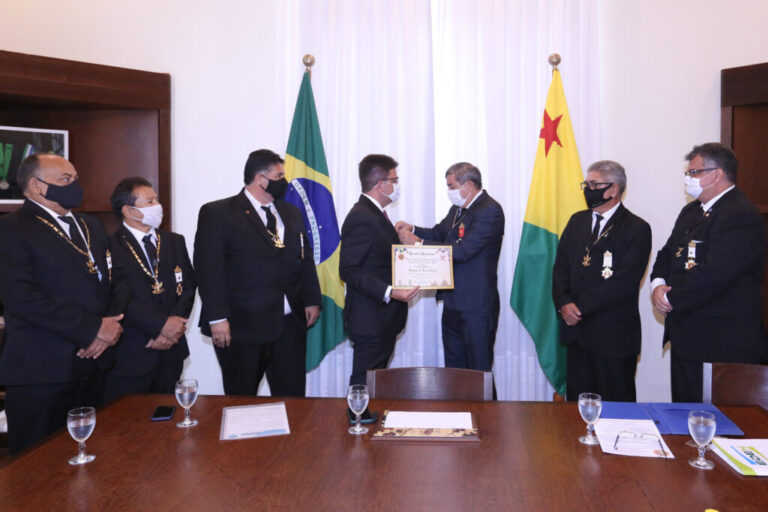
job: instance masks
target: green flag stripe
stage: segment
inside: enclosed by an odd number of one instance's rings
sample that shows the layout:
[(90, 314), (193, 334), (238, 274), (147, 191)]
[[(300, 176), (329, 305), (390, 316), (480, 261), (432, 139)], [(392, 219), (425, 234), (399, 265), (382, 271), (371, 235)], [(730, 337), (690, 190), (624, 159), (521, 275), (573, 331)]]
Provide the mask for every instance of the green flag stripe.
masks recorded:
[(329, 175), (324, 152), (314, 100), (309, 77), (309, 72), (305, 72), (302, 81), (291, 127), (286, 153), (291, 155), (319, 173)]
[(307, 343), (306, 364), (307, 372), (315, 369), (320, 363), (325, 355), (336, 347), (340, 341), (346, 337), (343, 327), (343, 310), (336, 304), (332, 298), (323, 295), (321, 301), (321, 317), (313, 328), (309, 329), (307, 333)]
[[(565, 394), (565, 348), (559, 344), (559, 332), (557, 314), (551, 297), (552, 283), (552, 270), (558, 243), (558, 237), (547, 230), (529, 223), (524, 223), (513, 283), (510, 304), (530, 335), (535, 341), (539, 362), (544, 373), (557, 392), (561, 394)], [(547, 308), (541, 308), (540, 304), (552, 304)]]

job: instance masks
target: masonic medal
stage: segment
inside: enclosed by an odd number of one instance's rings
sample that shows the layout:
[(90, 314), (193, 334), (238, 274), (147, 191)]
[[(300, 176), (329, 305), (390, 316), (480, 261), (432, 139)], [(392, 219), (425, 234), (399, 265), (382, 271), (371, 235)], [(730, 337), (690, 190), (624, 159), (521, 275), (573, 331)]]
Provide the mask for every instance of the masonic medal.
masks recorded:
[(683, 246), (679, 246), (678, 249), (675, 254), (675, 257), (679, 257), (678, 258), (682, 256)]
[(152, 294), (155, 295), (159, 295), (163, 293), (164, 291), (163, 287), (163, 283), (161, 281), (155, 280), (151, 287), (152, 287)]
[(175, 276), (176, 286), (176, 290), (177, 296), (180, 296), (183, 290), (183, 286), (182, 284), (183, 278), (182, 269), (177, 265), (174, 270)]
[(696, 259), (695, 261), (696, 255), (696, 241), (691, 240), (688, 245), (687, 260), (685, 264), (685, 270), (690, 270), (697, 265)]
[(606, 250), (603, 255), (603, 267), (601, 275), (602, 275), (603, 279), (609, 279), (613, 274), (612, 266), (613, 266), (612, 258), (612, 254), (610, 251)]
[(585, 267), (589, 267), (591, 263), (591, 260), (590, 251), (589, 247), (585, 247), (586, 252), (582, 260), (581, 265)]
[(107, 249), (106, 254), (106, 260), (108, 272), (108, 276), (110, 283), (112, 280), (112, 262), (111, 251)]
[(459, 240), (463, 239), (465, 232), (465, 227), (464, 223), (459, 224), (458, 235)]

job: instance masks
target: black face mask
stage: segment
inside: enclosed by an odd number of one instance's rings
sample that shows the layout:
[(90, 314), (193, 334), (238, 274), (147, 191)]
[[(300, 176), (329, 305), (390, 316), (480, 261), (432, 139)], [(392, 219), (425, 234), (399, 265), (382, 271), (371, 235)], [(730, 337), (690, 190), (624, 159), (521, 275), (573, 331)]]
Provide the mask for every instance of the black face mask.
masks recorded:
[(275, 199), (283, 199), (287, 191), (288, 187), (288, 183), (284, 178), (276, 180), (269, 179), (269, 182), (267, 186), (264, 190), (268, 193)]
[(589, 188), (585, 188), (583, 191), (588, 208), (592, 209), (606, 203), (612, 199), (611, 197), (607, 199), (603, 197), (604, 194), (609, 187), (593, 190)]
[(63, 208), (68, 210), (80, 206), (83, 198), (83, 190), (78, 181), (74, 181), (67, 185), (61, 186), (48, 183), (38, 178), (35, 179), (49, 186), (44, 197), (50, 201), (57, 203)]

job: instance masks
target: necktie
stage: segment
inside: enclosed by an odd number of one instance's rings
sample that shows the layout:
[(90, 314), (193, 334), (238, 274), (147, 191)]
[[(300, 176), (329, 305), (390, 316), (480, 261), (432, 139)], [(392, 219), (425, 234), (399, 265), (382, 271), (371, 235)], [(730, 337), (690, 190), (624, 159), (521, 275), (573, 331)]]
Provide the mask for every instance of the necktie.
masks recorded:
[(597, 240), (600, 232), (600, 224), (603, 219), (603, 216), (599, 214), (595, 215), (596, 220), (592, 232), (592, 241), (594, 244)]
[(391, 221), (386, 211), (387, 210), (382, 210), (383, 215), (384, 215), (387, 220), (391, 225)]
[(73, 217), (69, 216), (60, 216), (59, 218), (69, 226), (69, 238), (76, 246), (84, 251), (88, 251), (86, 244), (81, 235)]
[(154, 270), (157, 263), (157, 249), (153, 242), (150, 234), (147, 234), (142, 238), (143, 244), (147, 254), (150, 266), (150, 270), (154, 275)]
[(269, 232), (274, 236), (277, 236), (276, 218), (275, 217), (268, 206), (260, 206), (265, 211), (267, 220), (266, 227)]

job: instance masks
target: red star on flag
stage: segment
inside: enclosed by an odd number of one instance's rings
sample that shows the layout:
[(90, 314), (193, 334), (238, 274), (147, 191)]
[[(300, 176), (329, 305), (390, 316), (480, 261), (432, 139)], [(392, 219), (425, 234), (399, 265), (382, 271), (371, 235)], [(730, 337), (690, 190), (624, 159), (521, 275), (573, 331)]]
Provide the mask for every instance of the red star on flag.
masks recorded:
[(543, 126), (540, 132), (540, 138), (544, 139), (545, 143), (545, 155), (546, 157), (554, 141), (562, 148), (562, 144), (557, 134), (558, 125), (562, 118), (562, 114), (553, 120), (550, 118), (549, 114), (545, 110), (543, 122)]

